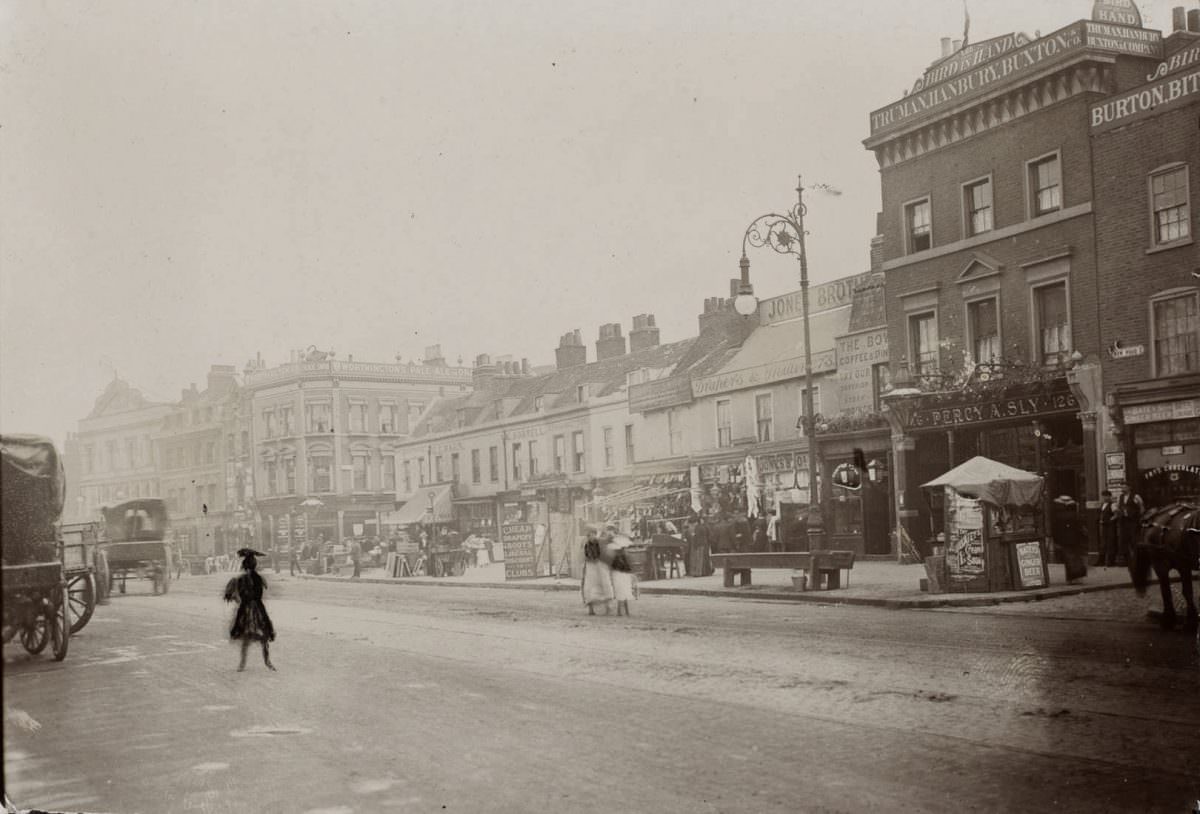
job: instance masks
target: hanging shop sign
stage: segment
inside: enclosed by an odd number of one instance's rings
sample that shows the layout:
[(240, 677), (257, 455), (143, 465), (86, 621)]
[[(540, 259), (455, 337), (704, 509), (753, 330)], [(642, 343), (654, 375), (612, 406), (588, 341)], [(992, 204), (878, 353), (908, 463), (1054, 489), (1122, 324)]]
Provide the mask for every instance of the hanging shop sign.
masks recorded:
[(628, 408), (631, 413), (658, 410), (690, 403), (693, 399), (691, 376), (676, 376), (632, 385), (628, 389)]
[(1030, 418), (1049, 413), (1077, 411), (1079, 407), (1077, 399), (1069, 391), (998, 400), (916, 410), (908, 426), (912, 429), (927, 429), (944, 428), (1024, 418)]
[(1179, 401), (1150, 404), (1125, 406), (1122, 411), (1124, 423), (1128, 425), (1155, 422), (1190, 419), (1200, 417), (1200, 399), (1188, 399)]

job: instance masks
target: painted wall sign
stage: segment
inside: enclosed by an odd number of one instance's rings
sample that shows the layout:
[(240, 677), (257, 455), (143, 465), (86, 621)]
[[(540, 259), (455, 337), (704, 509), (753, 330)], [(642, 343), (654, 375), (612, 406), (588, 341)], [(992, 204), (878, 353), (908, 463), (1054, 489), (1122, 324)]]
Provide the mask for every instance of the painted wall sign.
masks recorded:
[(837, 373), (839, 406), (841, 410), (870, 410), (874, 408), (874, 365), (887, 362), (889, 358), (887, 328), (882, 328), (871, 331), (837, 338)]
[(1180, 401), (1140, 405), (1130, 405), (1123, 408), (1123, 417), (1125, 425), (1187, 419), (1200, 417), (1200, 399), (1188, 399)]
[(1147, 75), (1146, 80), (1150, 82), (1194, 65), (1200, 62), (1200, 44), (1173, 54), (1170, 58), (1161, 62), (1153, 73)]
[(949, 79), (968, 69), (990, 61), (1018, 47), (1028, 44), (1030, 40), (1028, 36), (1022, 33), (1010, 33), (975, 44), (966, 46), (954, 54), (939, 61), (929, 68), (922, 77), (917, 80), (912, 89), (914, 93), (926, 87)]
[(870, 128), (872, 138), (896, 130), (930, 114), (945, 110), (968, 100), (982, 96), (1001, 85), (1038, 71), (1085, 48), (1093, 48), (1117, 53), (1162, 58), (1162, 32), (1087, 20), (1073, 24), (999, 56), (990, 62), (968, 70), (943, 82), (928, 86), (870, 114)]
[(910, 422), (910, 429), (932, 429), (1032, 417), (1048, 413), (1078, 410), (1078, 400), (1068, 392), (1064, 393), (1046, 394), (987, 402), (979, 402), (953, 406), (916, 410)]
[[(693, 380), (692, 385), (693, 395), (697, 398), (709, 395), (764, 385), (772, 382), (805, 377), (805, 358), (801, 356), (767, 364)], [(836, 364), (836, 351), (832, 350), (812, 353), (812, 369), (814, 374), (830, 371), (834, 369)]]
[(1184, 451), (1184, 447), (1181, 445), (1169, 445), (1161, 448), (1161, 454), (1165, 456), (1183, 455)]
[(1145, 346), (1141, 344), (1127, 346), (1123, 346), (1118, 342), (1110, 346), (1108, 350), (1111, 358), (1116, 359), (1130, 358), (1144, 355), (1145, 351)]
[(1200, 68), (1158, 82), (1110, 99), (1091, 108), (1090, 123), (1093, 134), (1100, 133), (1186, 103), (1200, 99)]
[(1092, 19), (1099, 22), (1120, 24), (1129, 26), (1142, 27), (1142, 20), (1139, 9), (1133, 0), (1095, 0), (1092, 12)]
[[(870, 272), (809, 287), (809, 316), (851, 304), (854, 291), (871, 280)], [(760, 325), (768, 325), (797, 318), (803, 317), (802, 295), (800, 290), (759, 302)]]
[(1143, 473), (1143, 479), (1149, 479), (1159, 477), (1165, 475), (1171, 476), (1172, 474), (1185, 473), (1195, 475), (1200, 475), (1200, 465), (1176, 464), (1169, 464), (1151, 469)]
[(628, 408), (630, 412), (645, 412), (663, 409), (692, 402), (692, 382), (690, 376), (675, 376), (633, 385), (628, 388)]

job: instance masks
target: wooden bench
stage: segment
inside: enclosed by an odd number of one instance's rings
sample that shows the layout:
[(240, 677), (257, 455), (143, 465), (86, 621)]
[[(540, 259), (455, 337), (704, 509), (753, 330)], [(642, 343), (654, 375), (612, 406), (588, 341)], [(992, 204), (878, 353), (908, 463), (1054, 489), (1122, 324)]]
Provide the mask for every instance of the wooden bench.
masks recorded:
[(733, 578), (737, 577), (739, 586), (752, 585), (751, 571), (756, 568), (794, 569), (802, 571), (811, 577), (809, 581), (813, 590), (819, 590), (823, 583), (830, 589), (841, 587), (841, 570), (852, 570), (855, 554), (851, 551), (816, 551), (812, 552), (748, 552), (715, 554), (711, 555), (713, 567), (723, 569), (724, 587), (736, 587)]

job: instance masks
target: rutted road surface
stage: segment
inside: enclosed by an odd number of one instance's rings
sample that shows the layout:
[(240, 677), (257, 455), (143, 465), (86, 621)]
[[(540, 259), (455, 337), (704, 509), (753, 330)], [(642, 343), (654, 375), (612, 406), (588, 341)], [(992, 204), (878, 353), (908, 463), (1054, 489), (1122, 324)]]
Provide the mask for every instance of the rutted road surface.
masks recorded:
[(185, 577), (165, 598), (132, 593), (101, 607), (60, 664), (5, 647), (5, 700), (42, 724), (33, 732), (5, 723), (5, 770), (8, 795), (21, 807), (117, 812), (218, 811), (338, 812), (408, 811), (719, 812), (864, 811), (1189, 811), (1200, 796), (1200, 669), (1194, 636), (1159, 633), (1137, 615), (1093, 612), (1103, 594), (1059, 600), (1019, 612), (928, 612), (644, 595), (631, 618), (588, 617), (573, 592), (307, 582), (268, 573), (268, 605), (280, 635), (271, 655), (280, 672), (268, 673), (253, 649), (246, 673), (235, 673), (237, 652), (223, 637), (231, 609), (218, 600), (223, 577)]

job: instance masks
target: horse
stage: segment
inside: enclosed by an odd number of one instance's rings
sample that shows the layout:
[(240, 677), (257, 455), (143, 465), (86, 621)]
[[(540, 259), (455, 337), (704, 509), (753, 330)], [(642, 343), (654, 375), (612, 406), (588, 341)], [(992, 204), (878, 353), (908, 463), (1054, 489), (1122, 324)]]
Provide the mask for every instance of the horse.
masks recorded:
[(1188, 504), (1176, 503), (1147, 510), (1142, 520), (1140, 537), (1132, 552), (1128, 552), (1129, 569), (1135, 589), (1139, 596), (1144, 596), (1148, 586), (1150, 569), (1154, 571), (1162, 594), (1163, 609), (1160, 619), (1161, 627), (1166, 630), (1174, 629), (1177, 619), (1168, 574), (1173, 569), (1180, 575), (1182, 592), (1186, 603), (1185, 631), (1196, 632), (1200, 624), (1193, 592), (1193, 570), (1198, 567), (1197, 557), (1200, 546), (1200, 507)]

